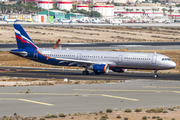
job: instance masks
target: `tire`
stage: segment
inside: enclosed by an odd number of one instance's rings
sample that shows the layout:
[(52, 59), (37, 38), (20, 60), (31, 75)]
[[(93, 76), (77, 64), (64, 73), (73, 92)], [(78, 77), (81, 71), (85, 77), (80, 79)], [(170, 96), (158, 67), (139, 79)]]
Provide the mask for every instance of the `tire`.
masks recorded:
[(95, 73), (96, 75), (100, 75), (102, 73), (96, 72)]
[(89, 71), (83, 71), (82, 74), (85, 75), (89, 75)]
[(158, 75), (154, 75), (155, 78), (158, 78)]

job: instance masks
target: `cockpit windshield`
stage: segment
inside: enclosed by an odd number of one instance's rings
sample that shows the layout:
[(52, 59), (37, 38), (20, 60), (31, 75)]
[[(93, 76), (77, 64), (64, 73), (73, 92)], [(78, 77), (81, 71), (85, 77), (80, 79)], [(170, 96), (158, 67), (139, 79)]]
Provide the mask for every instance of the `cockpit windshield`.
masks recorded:
[(169, 58), (162, 58), (162, 61), (171, 61), (171, 59)]

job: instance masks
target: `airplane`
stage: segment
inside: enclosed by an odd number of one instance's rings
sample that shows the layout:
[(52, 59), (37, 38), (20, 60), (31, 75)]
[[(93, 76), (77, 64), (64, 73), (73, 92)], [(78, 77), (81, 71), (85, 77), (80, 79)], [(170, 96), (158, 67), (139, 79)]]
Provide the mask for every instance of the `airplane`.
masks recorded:
[(68, 19), (59, 19), (58, 21), (62, 23), (62, 24), (65, 23), (70, 23), (68, 24), (72, 23), (72, 21)]
[(113, 70), (112, 71), (121, 73), (122, 72), (126, 72), (128, 68), (129, 69), (139, 69), (150, 70), (154, 70), (154, 77), (158, 77), (157, 71), (160, 70), (164, 70), (171, 69), (176, 67), (176, 63), (170, 60), (170, 58), (162, 54), (152, 53), (127, 52), (102, 51), (97, 51), (75, 50), (53, 49), (38, 48), (25, 31), (20, 24), (14, 24), (14, 30), (18, 49), (14, 49), (10, 51), (10, 53), (35, 61), (42, 63), (59, 66), (73, 66), (82, 67), (86, 69), (82, 72), (83, 75), (87, 75), (89, 74), (89, 70), (91, 70), (96, 74), (103, 74), (108, 73), (109, 70)]
[(14, 22), (14, 23), (18, 21), (15, 19), (6, 19), (5, 15), (4, 17), (4, 21), (8, 22), (6, 23), (10, 22)]

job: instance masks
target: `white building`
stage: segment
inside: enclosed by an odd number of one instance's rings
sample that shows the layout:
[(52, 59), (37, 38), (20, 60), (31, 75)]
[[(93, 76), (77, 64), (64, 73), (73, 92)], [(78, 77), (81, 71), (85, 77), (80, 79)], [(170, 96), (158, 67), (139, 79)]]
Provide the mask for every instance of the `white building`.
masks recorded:
[(61, 0), (57, 2), (57, 7), (62, 10), (63, 9), (65, 9), (69, 11), (72, 9), (72, 1), (70, 0)]
[(164, 16), (163, 11), (162, 12), (163, 7), (143, 7), (139, 6), (141, 7), (135, 6), (131, 7), (127, 6), (116, 6), (115, 5), (114, 10), (115, 15), (118, 15), (119, 14), (125, 17), (125, 16), (130, 17), (134, 17), (132, 16), (136, 17), (135, 16), (139, 17), (143, 16), (154, 17), (159, 17)]
[(38, 0), (38, 5), (37, 3), (38, 7), (40, 7), (46, 9), (52, 9), (53, 7), (53, 0)]
[(114, 5), (93, 5), (93, 11), (98, 11), (96, 12), (102, 13), (100, 14), (104, 17), (114, 17)]
[(77, 5), (77, 9), (79, 10), (83, 9), (89, 11), (89, 6), (85, 4), (79, 4), (81, 5)]
[[(135, 3), (137, 0), (114, 0), (115, 3), (125, 3), (123, 4), (130, 2), (131, 3)], [(146, 1), (144, 0), (138, 0), (138, 3), (139, 2)]]

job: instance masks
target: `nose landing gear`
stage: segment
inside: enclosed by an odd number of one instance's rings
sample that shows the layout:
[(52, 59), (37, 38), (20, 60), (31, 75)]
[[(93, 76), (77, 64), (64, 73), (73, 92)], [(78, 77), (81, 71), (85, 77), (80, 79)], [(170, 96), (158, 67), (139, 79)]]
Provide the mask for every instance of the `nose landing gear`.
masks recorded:
[(157, 78), (158, 77), (157, 70), (154, 70), (154, 77)]

